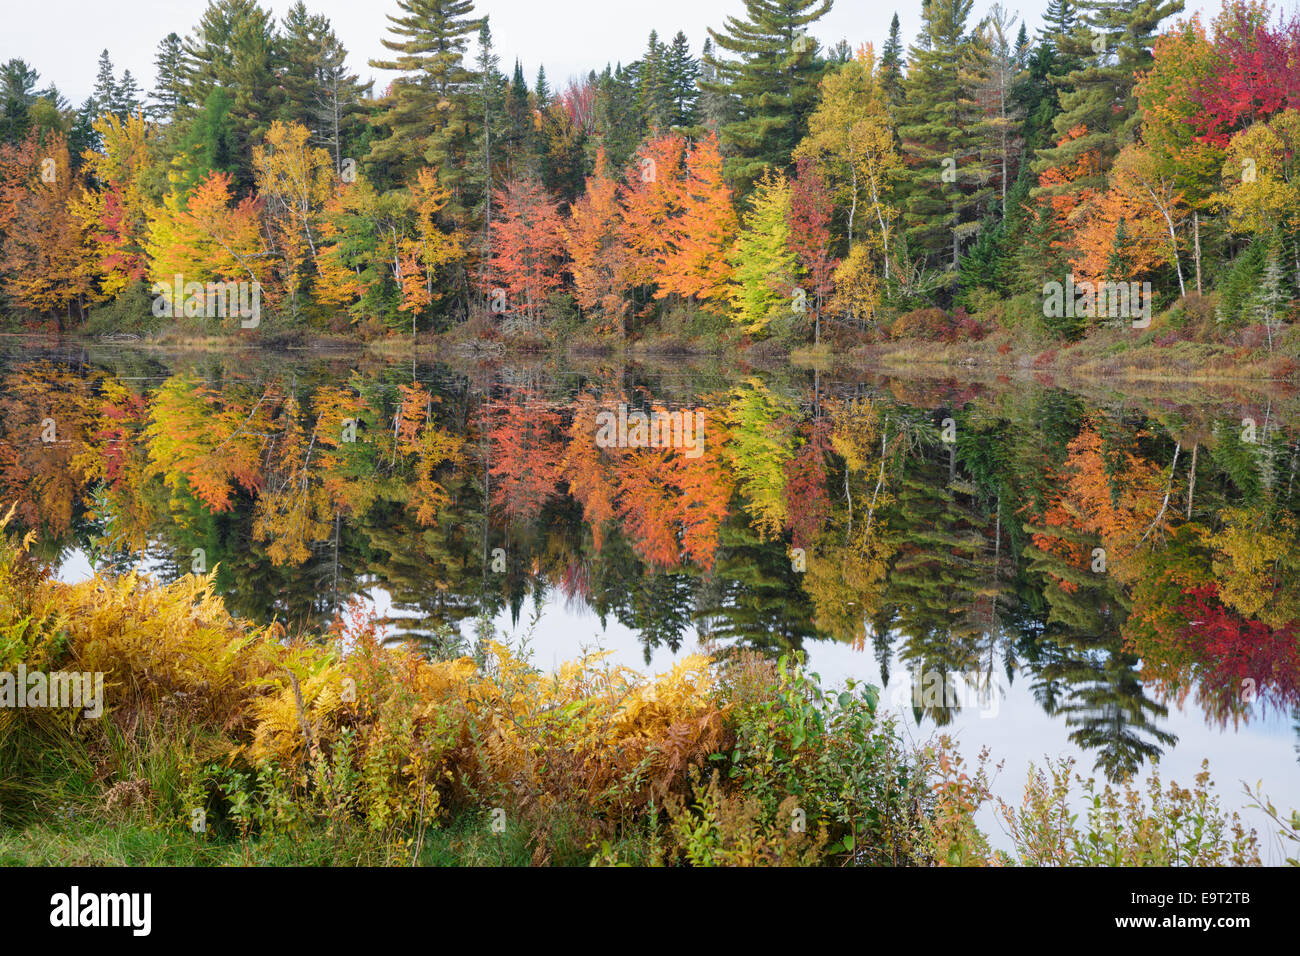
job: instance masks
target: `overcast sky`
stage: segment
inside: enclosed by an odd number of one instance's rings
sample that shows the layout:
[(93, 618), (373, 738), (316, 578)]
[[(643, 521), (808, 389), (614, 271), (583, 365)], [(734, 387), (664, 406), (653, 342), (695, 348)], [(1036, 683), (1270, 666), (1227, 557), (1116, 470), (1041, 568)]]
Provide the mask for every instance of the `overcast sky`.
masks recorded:
[[(509, 70), (517, 56), (522, 62), (530, 85), (543, 64), (553, 87), (609, 62), (628, 62), (640, 56), (651, 28), (667, 38), (684, 29), (697, 55), (710, 27), (721, 28), (727, 15), (743, 15), (743, 0), (482, 0), (475, 9), (488, 15), (503, 67)], [(118, 74), (128, 67), (146, 92), (154, 85), (153, 59), (157, 43), (171, 31), (186, 37), (200, 19), (206, 0), (0, 0), (0, 62), (18, 56), (39, 70), (44, 83), (54, 82), (71, 103), (79, 104), (93, 88), (98, 54), (107, 47)], [(353, 70), (364, 79), (375, 77), (378, 91), (391, 77), (368, 66), (368, 60), (386, 54), (380, 42), (389, 24), (385, 14), (398, 12), (395, 0), (306, 0), (310, 11), (327, 15), (349, 51)], [(870, 40), (880, 49), (895, 9), (899, 13), (905, 44), (913, 40), (920, 25), (919, 0), (836, 0), (832, 11), (813, 27), (813, 34), (828, 45), (845, 38), (854, 46)], [(1008, 0), (1003, 4), (1026, 18), (1031, 34), (1037, 29), (1048, 0)], [(263, 0), (281, 19), (295, 0)], [(992, 0), (975, 0), (973, 21), (987, 13)], [(1218, 1), (1190, 0), (1188, 10), (1219, 7)]]

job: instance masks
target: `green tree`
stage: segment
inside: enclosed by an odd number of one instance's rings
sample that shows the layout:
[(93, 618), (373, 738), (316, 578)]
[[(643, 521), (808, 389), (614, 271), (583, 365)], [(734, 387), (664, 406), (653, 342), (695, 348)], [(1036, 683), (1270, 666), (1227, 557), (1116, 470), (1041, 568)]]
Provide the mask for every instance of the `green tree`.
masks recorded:
[(384, 47), (397, 55), (391, 59), (370, 61), (370, 66), (404, 74), (393, 81), (386, 96), (380, 100), (381, 114), (373, 121), (384, 133), (372, 143), (367, 159), (380, 181), (393, 185), (407, 181), (420, 165), (435, 165), (443, 185), (453, 191), (449, 207), (454, 216), (473, 200), (465, 194), (466, 158), (475, 138), (477, 122), (471, 111), (477, 78), (464, 62), (467, 46), (480, 30), (482, 19), (472, 17), (473, 0), (397, 0), (402, 16), (390, 16), (389, 37), (382, 40)]
[(766, 169), (788, 171), (793, 150), (805, 134), (808, 117), (817, 103), (817, 86), (825, 67), (816, 40), (805, 31), (831, 8), (831, 0), (745, 0), (746, 17), (727, 17), (725, 33), (709, 29), (710, 36), (719, 49), (735, 55), (737, 59), (723, 59), (710, 52), (706, 60), (715, 72), (704, 89), (734, 97), (737, 113), (719, 129), (726, 159), (726, 173), (740, 191), (747, 191)]
[(733, 288), (731, 299), (734, 311), (733, 319), (748, 333), (766, 333), (772, 322), (793, 314), (791, 296), (797, 262), (789, 244), (790, 185), (783, 174), (766, 174), (757, 184), (750, 198), (750, 208), (744, 217), (742, 230), (730, 258), (733, 268)]
[(910, 251), (936, 266), (946, 264), (954, 281), (964, 246), (979, 233), (982, 208), (992, 195), (991, 171), (975, 128), (977, 117), (969, 74), (961, 66), (971, 54), (971, 38), (965, 30), (973, 0), (933, 0), (925, 5), (922, 33), (910, 52), (908, 73), (904, 83), (904, 101), (899, 110), (899, 133), (909, 165), (903, 217), (904, 233)]
[[(1051, 189), (1054, 194), (1077, 193), (1086, 188), (1104, 189), (1106, 172), (1124, 144), (1134, 141), (1140, 117), (1134, 89), (1138, 76), (1153, 64), (1152, 48), (1159, 22), (1183, 10), (1183, 0), (1089, 0), (1079, 5), (1080, 17), (1070, 33), (1050, 35), (1053, 43), (1065, 57), (1075, 58), (1080, 65), (1061, 79), (1060, 112), (1054, 120), (1055, 146), (1039, 149), (1033, 166), (1035, 173), (1075, 164), (1084, 153), (1093, 153), (1096, 158), (1089, 173), (1072, 177)], [(1081, 126), (1085, 133), (1069, 139), (1067, 134)]]

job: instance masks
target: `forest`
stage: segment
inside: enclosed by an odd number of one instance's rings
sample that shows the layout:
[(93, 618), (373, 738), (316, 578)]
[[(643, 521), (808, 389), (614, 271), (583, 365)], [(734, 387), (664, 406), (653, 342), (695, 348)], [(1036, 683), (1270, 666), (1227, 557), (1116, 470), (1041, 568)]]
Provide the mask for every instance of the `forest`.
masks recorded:
[[(557, 78), (497, 47), (491, 0), (384, 0), (386, 53), (362, 65), (334, 23), (305, 3), (210, 0), (197, 23), (158, 42), (149, 90), (104, 49), (91, 94), (78, 106), (50, 81), (58, 65), (14, 57), (0, 65), (0, 866), (560, 866), (1201, 867), (1300, 864), (1300, 186), (1300, 12), (1258, 0), (1221, 0), (1190, 13), (1182, 0), (1050, 0), (1036, 23), (999, 3), (923, 0), (916, 35), (825, 36), (833, 0), (729, 0), (702, 37), (662, 24), (633, 62), (610, 62), (594, 47), (585, 74)], [(52, 696), (84, 674), (95, 699)]]
[[(902, 37), (896, 14), (887, 38), (818, 39), (815, 33), (832, 0), (749, 0), (697, 47), (683, 32), (650, 35), (642, 58), (557, 82), (498, 56), (488, 17), (466, 0), (397, 0), (379, 67), (399, 74), (384, 90), (360, 81), (329, 21), (299, 3), (279, 22), (253, 0), (213, 0), (189, 37), (171, 33), (157, 47), (155, 88), (147, 93), (103, 51), (93, 95), (76, 108), (21, 58), (0, 68), (0, 307), (11, 330), (258, 338), (450, 336), (510, 349), (611, 348), (642, 339), (661, 348), (859, 348), (902, 341), (997, 346), (997, 353), (1055, 358), (1058, 349), (1091, 336), (1186, 352), (1190, 366), (1213, 355), (1270, 357), (1269, 378), (1293, 374), (1290, 322), (1300, 271), (1300, 182), (1294, 158), (1300, 127), (1300, 17), (1252, 0), (1227, 0), (1210, 21), (1180, 15), (1182, 0), (1053, 0), (1036, 26), (996, 3), (976, 22), (970, 0), (928, 0), (917, 37)], [(257, 287), (266, 317), (254, 327), (173, 302), (181, 284), (244, 283)], [(1147, 320), (1129, 323), (1112, 309), (1049, 307), (1049, 284), (1142, 287)]]

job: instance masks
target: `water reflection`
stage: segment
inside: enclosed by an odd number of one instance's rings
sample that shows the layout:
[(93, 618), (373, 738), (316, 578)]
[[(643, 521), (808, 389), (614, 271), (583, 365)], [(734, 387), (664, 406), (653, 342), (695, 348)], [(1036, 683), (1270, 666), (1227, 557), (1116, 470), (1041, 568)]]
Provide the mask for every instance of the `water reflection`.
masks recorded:
[(536, 366), (519, 370), (226, 354), (176, 362), (133, 354), (8, 358), (0, 391), (0, 500), (16, 503), (20, 523), (43, 532), (39, 547), (52, 564), (81, 548), (105, 571), (144, 563), (164, 578), (215, 568), (219, 590), (242, 617), (319, 630), (354, 596), (378, 586), (390, 597), (389, 633), (440, 651), (491, 620), (561, 601), (633, 630), (646, 654), (700, 637), (726, 652), (745, 646), (773, 653), (831, 640), (873, 655), (884, 681), (901, 681), (916, 719), (944, 726), (1002, 682), (1022, 681), (1109, 777), (1129, 775), (1176, 744), (1165, 701), (1194, 702), (1212, 724), (1238, 724), (1280, 709), (1300, 719), (1300, 605), (1295, 433), (1286, 402), (1233, 400), (1208, 404), (1082, 396), (1057, 388), (850, 379), (794, 370), (690, 376), (681, 368)]

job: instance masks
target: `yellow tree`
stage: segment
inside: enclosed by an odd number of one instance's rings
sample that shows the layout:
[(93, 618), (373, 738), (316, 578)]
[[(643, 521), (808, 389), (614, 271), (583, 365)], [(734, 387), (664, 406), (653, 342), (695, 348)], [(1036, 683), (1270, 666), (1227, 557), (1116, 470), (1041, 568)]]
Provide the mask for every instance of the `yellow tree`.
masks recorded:
[[(894, 179), (904, 168), (890, 123), (888, 103), (871, 43), (860, 47), (855, 57), (822, 78), (821, 99), (809, 122), (809, 132), (794, 152), (794, 158), (811, 157), (824, 178), (836, 188), (842, 203), (847, 205), (847, 238), (850, 250), (842, 267), (844, 283), (864, 283), (868, 260), (855, 251), (860, 238), (879, 253), (886, 279), (890, 273), (890, 243), (899, 213), (891, 201)], [(864, 218), (871, 224), (869, 233), (861, 237), (859, 225)]]
[(1271, 232), (1277, 226), (1289, 233), (1300, 226), (1300, 111), (1289, 109), (1278, 114), (1266, 123), (1258, 122), (1233, 136), (1229, 143), (1223, 167), (1223, 189), (1213, 198), (1227, 212), (1230, 226), (1240, 232), (1256, 234)]
[(259, 286), (265, 273), (262, 255), (263, 247), (257, 203), (249, 197), (231, 206), (230, 177), (223, 173), (212, 173), (196, 187), (187, 198), (173, 191), (162, 206), (151, 210), (146, 248), (151, 264), (151, 279), (167, 288), (170, 302), (175, 276), (181, 276), (184, 282), (229, 281), (246, 278)]
[(9, 220), (0, 254), (0, 272), (4, 277), (4, 291), (17, 307), (58, 315), (61, 328), (64, 315), (71, 315), (74, 305), (79, 311), (95, 296), (94, 283), (95, 262), (86, 247), (86, 232), (82, 222), (69, 208), (80, 190), (71, 172), (66, 141), (60, 134), (50, 133), (39, 143), (33, 135), (29, 148), (22, 153), (28, 164), (26, 177), (19, 181), (23, 192), (6, 215)]
[(437, 220), (438, 213), (445, 208), (451, 196), (450, 191), (440, 185), (436, 169), (424, 166), (418, 172), (408, 191), (410, 207), (414, 220), (412, 232), (399, 241), (400, 277), (402, 292), (402, 309), (416, 314), (437, 298), (434, 279), (439, 268), (460, 258), (463, 254), (463, 247), (458, 237), (441, 229)]
[(281, 286), (296, 317), (299, 304), (299, 288), (304, 277), (304, 265), (309, 255), (314, 262), (317, 252), (319, 221), (324, 207), (334, 192), (334, 165), (327, 150), (310, 146), (310, 131), (299, 124), (275, 121), (267, 133), (264, 143), (253, 149), (253, 167), (257, 188), (279, 260)]
[(73, 199), (69, 207), (87, 229), (89, 241), (97, 259), (101, 291), (107, 296), (114, 296), (131, 283), (143, 280), (147, 273), (146, 243), (148, 228), (149, 201), (147, 183), (151, 167), (151, 151), (157, 143), (156, 131), (139, 115), (128, 116), (124, 121), (110, 112), (93, 123), (103, 145), (101, 151), (87, 151), (83, 168), (88, 177), (98, 188), (86, 190)]

